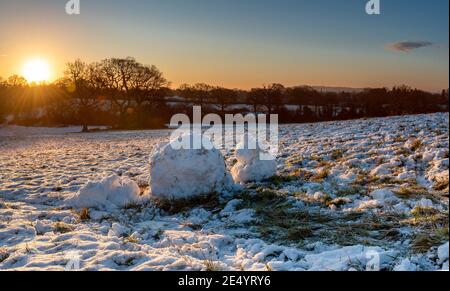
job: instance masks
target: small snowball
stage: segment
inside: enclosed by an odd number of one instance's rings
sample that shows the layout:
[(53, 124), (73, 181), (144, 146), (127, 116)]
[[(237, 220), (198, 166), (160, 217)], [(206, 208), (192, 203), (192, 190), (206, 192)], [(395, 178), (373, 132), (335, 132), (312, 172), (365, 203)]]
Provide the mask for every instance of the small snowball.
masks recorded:
[[(237, 162), (232, 169), (231, 173), (235, 182), (238, 183), (259, 182), (275, 175), (277, 168), (276, 163), (274, 159), (269, 159), (267, 160), (261, 159), (261, 156), (269, 157), (269, 154), (264, 150), (260, 148), (258, 142), (246, 135), (243, 142), (238, 145), (236, 151), (236, 156)], [(256, 145), (256, 149), (250, 149), (249, 142), (251, 140), (252, 145)], [(247, 147), (245, 142), (245, 141), (247, 141)]]

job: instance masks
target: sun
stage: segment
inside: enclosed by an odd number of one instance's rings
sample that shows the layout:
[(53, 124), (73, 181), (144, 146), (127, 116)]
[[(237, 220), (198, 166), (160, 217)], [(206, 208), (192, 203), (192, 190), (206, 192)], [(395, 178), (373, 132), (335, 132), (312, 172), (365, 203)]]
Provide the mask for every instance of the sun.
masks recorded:
[(48, 64), (45, 60), (39, 59), (29, 60), (23, 67), (22, 73), (26, 80), (30, 83), (40, 83), (49, 81), (50, 77), (50, 68)]

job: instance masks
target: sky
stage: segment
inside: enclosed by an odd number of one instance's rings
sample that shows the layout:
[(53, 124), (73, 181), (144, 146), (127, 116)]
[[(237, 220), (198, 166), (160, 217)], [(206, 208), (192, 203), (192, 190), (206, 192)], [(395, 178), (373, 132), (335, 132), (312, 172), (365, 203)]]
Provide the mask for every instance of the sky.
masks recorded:
[(24, 65), (31, 59), (40, 58), (47, 61), (51, 68), (51, 79), (61, 76), (66, 62), (79, 58), (88, 62), (114, 57), (132, 56), (142, 63), (156, 65), (172, 83), (172, 88), (184, 83), (206, 82), (213, 85), (246, 89), (274, 82), (289, 86), (302, 85), (360, 87), (389, 87), (402, 84), (436, 92), (449, 87), (449, 0), (381, 0), (381, 15), (369, 15), (365, 13), (366, 0), (80, 0), (81, 15), (68, 15), (65, 11), (66, 0), (0, 0), (0, 76), (5, 78), (12, 74), (20, 74)]

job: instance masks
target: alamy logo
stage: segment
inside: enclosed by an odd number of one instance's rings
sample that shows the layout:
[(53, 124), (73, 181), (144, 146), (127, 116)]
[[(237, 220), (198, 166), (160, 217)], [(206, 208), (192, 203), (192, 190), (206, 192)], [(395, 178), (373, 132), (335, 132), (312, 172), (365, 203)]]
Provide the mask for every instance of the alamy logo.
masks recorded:
[(381, 13), (381, 5), (380, 0), (371, 0), (367, 2), (366, 7), (366, 13), (369, 15), (380, 15)]
[[(380, 15), (381, 13), (381, 5), (380, 0), (371, 0), (367, 2), (365, 9), (367, 14), (370, 15)], [(81, 13), (80, 4), (80, 0), (69, 0), (66, 4), (66, 13), (69, 15), (78, 15)]]
[(80, 0), (71, 0), (67, 2), (66, 5), (65, 9), (67, 14), (70, 15), (79, 15), (81, 11), (80, 6)]
[(173, 116), (170, 122), (170, 128), (177, 128), (171, 133), (172, 146), (174, 150), (187, 149), (192, 149), (196, 150), (203, 149), (210, 150), (214, 148), (221, 149), (233, 150), (237, 144), (247, 150), (258, 150), (260, 156), (260, 160), (274, 160), (279, 151), (279, 138), (278, 115), (274, 114), (268, 116), (264, 114), (249, 114), (245, 115), (239, 114), (226, 114), (224, 123), (220, 115), (214, 114), (208, 114), (202, 118), (202, 111), (200, 106), (193, 106), (193, 118), (192, 122), (187, 114), (177, 114)]

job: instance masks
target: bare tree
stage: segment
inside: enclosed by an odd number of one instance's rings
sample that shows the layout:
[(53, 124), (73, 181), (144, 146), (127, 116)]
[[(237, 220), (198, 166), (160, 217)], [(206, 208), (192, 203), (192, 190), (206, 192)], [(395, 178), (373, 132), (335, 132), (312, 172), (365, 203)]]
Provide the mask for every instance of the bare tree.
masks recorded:
[(261, 88), (252, 88), (250, 92), (248, 93), (247, 102), (248, 103), (252, 105), (254, 114), (257, 114), (260, 107), (262, 103), (262, 100), (264, 95)]
[(129, 57), (124, 59), (116, 58), (108, 59), (104, 60), (100, 63), (99, 68), (101, 83), (107, 91), (113, 105), (117, 109), (122, 123), (125, 121), (125, 117), (129, 112), (140, 111), (141, 107), (144, 103), (152, 104), (158, 100), (161, 89), (169, 84), (160, 71), (154, 66), (147, 66), (139, 63), (133, 58)]
[(98, 97), (97, 92), (99, 88), (97, 81), (98, 78), (95, 64), (89, 65), (78, 59), (73, 62), (67, 63), (63, 79), (59, 81), (63, 86), (71, 98), (72, 103), (76, 109), (78, 117), (82, 118), (83, 128), (83, 132), (87, 132), (89, 120), (92, 115), (94, 110), (97, 109), (98, 103)]
[(27, 81), (24, 77), (17, 75), (11, 75), (6, 82), (6, 86), (11, 87), (26, 87), (28, 86), (28, 82)]
[(224, 116), (226, 112), (227, 107), (237, 98), (237, 93), (233, 90), (220, 87), (215, 87), (217, 88), (212, 89), (211, 94), (212, 100), (218, 105), (219, 105), (222, 116)]
[(185, 84), (183, 85), (178, 89), (181, 94), (184, 97), (188, 100), (199, 106), (203, 106), (211, 101), (211, 92), (213, 91), (214, 87), (210, 85), (203, 83), (198, 83), (192, 86)]
[(154, 66), (148, 66), (140, 64), (137, 64), (133, 73), (132, 77), (130, 81), (130, 91), (131, 96), (135, 103), (138, 109), (144, 103), (152, 104), (158, 102), (161, 96), (161, 89), (169, 85), (168, 81), (164, 77), (162, 73)]

